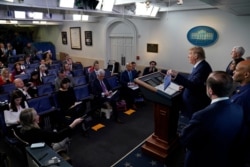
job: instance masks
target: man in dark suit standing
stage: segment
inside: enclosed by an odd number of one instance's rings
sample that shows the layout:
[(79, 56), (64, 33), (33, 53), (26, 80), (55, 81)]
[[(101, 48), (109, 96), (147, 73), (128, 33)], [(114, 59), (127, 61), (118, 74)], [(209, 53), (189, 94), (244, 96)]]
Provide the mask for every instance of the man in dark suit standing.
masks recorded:
[(250, 60), (245, 60), (238, 63), (235, 70), (233, 74), (233, 80), (238, 83), (239, 83), (239, 85), (236, 89), (235, 93), (230, 98), (233, 103), (241, 105), (243, 109), (245, 116), (246, 123), (246, 127), (247, 141), (248, 141), (245, 146), (247, 152), (246, 155), (246, 161), (245, 161), (248, 165), (245, 166), (250, 166), (250, 105), (249, 101), (250, 97)]
[(188, 57), (190, 64), (194, 65), (191, 74), (190, 74), (187, 79), (186, 77), (171, 69), (167, 71), (167, 74), (171, 75), (174, 82), (178, 84), (183, 86), (184, 88), (182, 95), (181, 114), (183, 116), (187, 118), (187, 123), (190, 118), (191, 118), (193, 113), (197, 111), (206, 107), (210, 103), (210, 99), (206, 96), (206, 88), (205, 83), (208, 76), (212, 71), (212, 69), (208, 63), (205, 59), (205, 53), (202, 47), (201, 47), (196, 46), (189, 49), (189, 53)]
[(233, 48), (231, 52), (231, 56), (233, 60), (229, 63), (226, 69), (226, 72), (232, 76), (233, 75), (233, 71), (235, 70), (236, 65), (240, 62), (244, 60), (245, 59), (241, 57), (244, 55), (245, 51), (246, 50), (242, 47), (240, 46), (237, 46), (233, 47)]
[(103, 69), (99, 69), (96, 74), (97, 74), (97, 78), (95, 79), (94, 80), (92, 86), (93, 93), (95, 97), (95, 104), (97, 103), (98, 106), (102, 106), (105, 102), (111, 103), (110, 104), (112, 107), (113, 115), (116, 122), (121, 123), (123, 122), (119, 119), (118, 114), (116, 102), (119, 100), (119, 92), (116, 93), (112, 96), (111, 96), (113, 92), (112, 93), (111, 87), (108, 82), (108, 81), (105, 77), (105, 72)]
[(235, 167), (235, 163), (237, 167), (241, 167), (241, 161), (237, 161), (237, 154), (241, 153), (234, 150), (239, 144), (238, 140), (238, 136), (240, 136), (244, 121), (244, 114), (242, 109), (239, 105), (231, 103), (229, 99), (229, 95), (233, 86), (233, 81), (230, 75), (225, 72), (221, 71), (216, 71), (210, 74), (206, 82), (207, 89), (207, 95), (212, 101), (210, 105), (203, 109), (194, 113), (191, 119), (188, 124), (183, 130), (180, 136), (180, 140), (187, 149), (185, 160), (184, 167)]

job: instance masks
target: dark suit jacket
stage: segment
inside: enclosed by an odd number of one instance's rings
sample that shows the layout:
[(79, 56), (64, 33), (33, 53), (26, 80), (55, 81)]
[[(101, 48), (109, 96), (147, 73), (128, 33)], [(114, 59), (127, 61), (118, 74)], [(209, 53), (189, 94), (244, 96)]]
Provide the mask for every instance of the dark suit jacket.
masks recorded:
[(89, 82), (92, 83), (97, 77), (96, 72), (95, 71), (91, 71), (93, 72), (89, 73)]
[(145, 75), (155, 72), (156, 72), (159, 70), (156, 68), (155, 67), (153, 71), (149, 71), (150, 69), (150, 67), (146, 67), (144, 70), (142, 75), (144, 76)]
[(67, 137), (71, 135), (72, 131), (72, 128), (68, 127), (67, 127), (56, 133), (55, 132), (51, 132), (43, 130), (44, 129), (33, 128), (29, 130), (18, 132), (18, 136), (22, 137), (20, 138), (30, 143), (44, 142), (48, 145), (51, 146), (52, 143), (56, 143), (61, 141)]
[[(122, 86), (127, 87), (127, 85), (130, 81), (128, 71), (126, 70), (121, 73), (120, 81)], [(137, 72), (134, 70), (130, 71), (132, 72), (132, 78), (135, 79), (137, 75)]]
[(239, 62), (245, 60), (242, 58), (238, 58), (240, 59), (233, 60), (229, 63), (226, 69), (226, 72), (230, 75), (231, 75), (232, 77), (233, 73), (234, 70), (230, 70), (230, 66), (233, 61), (235, 62), (235, 67)]
[[(101, 95), (103, 91), (101, 85), (100, 86), (100, 81), (96, 78), (93, 82), (93, 88), (92, 86), (93, 93), (96, 97), (100, 97), (103, 95)], [(107, 79), (105, 78), (104, 77), (103, 81), (108, 91), (111, 91), (111, 87), (110, 84), (109, 84)]]
[(243, 125), (244, 114), (242, 109), (239, 105), (231, 103), (230, 100), (224, 100), (213, 103), (204, 109), (197, 112), (193, 114), (192, 118), (186, 128), (184, 128), (182, 133), (180, 136), (180, 140), (188, 150), (186, 153), (185, 163), (184, 167), (230, 167), (234, 159), (229, 157), (235, 157), (240, 152), (234, 152), (233, 147), (240, 143), (236, 143), (237, 139), (241, 132)]
[(184, 90), (182, 94), (182, 101), (181, 108), (182, 114), (190, 118), (191, 118), (192, 114), (195, 112), (204, 108), (210, 103), (210, 99), (207, 97), (206, 92), (206, 88), (205, 83), (208, 76), (212, 71), (212, 70), (209, 64), (204, 60), (203, 61), (198, 64), (198, 65), (187, 78), (180, 74), (179, 73), (174, 81), (179, 84), (184, 86)]

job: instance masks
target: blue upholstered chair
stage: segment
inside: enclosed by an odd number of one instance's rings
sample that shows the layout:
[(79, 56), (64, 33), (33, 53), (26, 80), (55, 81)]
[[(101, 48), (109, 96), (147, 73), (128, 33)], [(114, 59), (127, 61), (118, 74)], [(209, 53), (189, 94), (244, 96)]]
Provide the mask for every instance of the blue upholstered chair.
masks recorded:
[(51, 95), (54, 91), (53, 85), (50, 83), (47, 83), (37, 86), (38, 96), (49, 95)]
[(82, 69), (75, 69), (77, 70), (73, 70), (73, 74), (76, 78), (76, 76), (80, 76), (84, 75), (84, 70)]
[(50, 113), (56, 110), (56, 108), (57, 107), (53, 106), (52, 100), (50, 95), (43, 95), (45, 96), (41, 96), (33, 98), (27, 100), (27, 102), (29, 106), (30, 107), (35, 109), (39, 115), (41, 115), (45, 114)]
[(76, 86), (73, 88), (74, 90), (77, 101), (80, 101), (88, 99), (91, 97), (89, 90), (89, 85), (87, 84), (84, 85)]
[(75, 86), (77, 86), (87, 84), (86, 78), (83, 74), (82, 76), (73, 77), (74, 82)]
[(115, 76), (111, 76), (106, 78), (108, 81), (113, 91), (114, 90), (122, 88), (121, 87), (121, 85), (120, 85), (118, 77), (114, 75)]
[(50, 83), (54, 85), (55, 81), (56, 75), (52, 74), (54, 75), (50, 75), (44, 76), (42, 77), (42, 81), (45, 85), (45, 83)]
[(14, 79), (15, 77), (15, 79), (18, 78), (22, 79), (24, 81), (28, 81), (30, 79), (30, 75), (28, 74), (21, 74), (19, 75), (15, 75)]
[(17, 89), (16, 88), (14, 84), (13, 83), (9, 83), (9, 84), (2, 85), (1, 88), (1, 92), (3, 93), (7, 93), (11, 94), (13, 90)]

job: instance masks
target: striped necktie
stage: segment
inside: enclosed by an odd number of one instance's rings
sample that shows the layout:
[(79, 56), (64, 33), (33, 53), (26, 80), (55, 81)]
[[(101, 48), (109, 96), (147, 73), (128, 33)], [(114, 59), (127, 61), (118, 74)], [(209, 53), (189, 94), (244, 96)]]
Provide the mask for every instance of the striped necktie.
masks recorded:
[(102, 80), (101, 82), (100, 80), (100, 84), (102, 88), (103, 92), (106, 92), (107, 90), (105, 85)]

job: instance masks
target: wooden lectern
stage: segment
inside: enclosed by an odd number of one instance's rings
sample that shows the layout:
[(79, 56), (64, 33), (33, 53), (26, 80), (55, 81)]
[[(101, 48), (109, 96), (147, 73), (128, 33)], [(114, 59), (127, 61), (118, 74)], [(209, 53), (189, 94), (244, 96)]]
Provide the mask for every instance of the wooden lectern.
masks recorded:
[(145, 98), (153, 102), (154, 102), (154, 123), (155, 127), (154, 132), (151, 136), (150, 135), (142, 147), (143, 152), (148, 154), (152, 156), (161, 162), (165, 162), (167, 157), (178, 145), (178, 138), (177, 131), (179, 111), (179, 107), (178, 103), (180, 99), (180, 92), (177, 92), (171, 96), (164, 92), (156, 88), (155, 87), (163, 83), (164, 78), (165, 74), (158, 72), (143, 76), (135, 79), (135, 82), (138, 84), (141, 91)]

